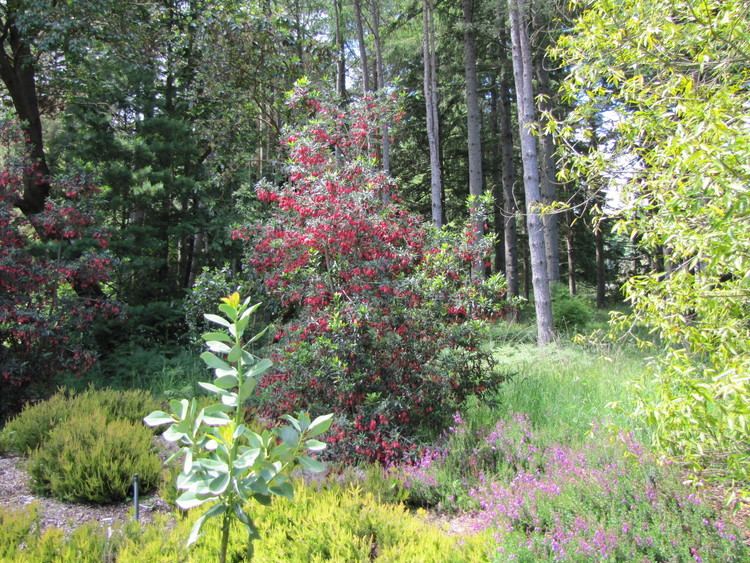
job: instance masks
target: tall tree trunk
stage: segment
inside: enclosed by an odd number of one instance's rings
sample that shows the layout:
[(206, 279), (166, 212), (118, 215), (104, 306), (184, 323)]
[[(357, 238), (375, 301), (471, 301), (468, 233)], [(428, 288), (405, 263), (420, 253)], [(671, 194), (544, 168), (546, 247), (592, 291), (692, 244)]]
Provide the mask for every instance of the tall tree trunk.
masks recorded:
[(444, 223), (442, 178), (439, 148), (439, 125), (437, 81), (434, 29), (432, 14), (432, 0), (423, 0), (423, 64), (424, 74), (423, 81), (425, 100), (427, 133), (430, 157), (431, 185), (431, 206), (433, 223), (440, 228)]
[[(500, 18), (500, 31), (499, 38), (502, 50), (501, 67), (500, 98), (498, 107), (500, 123), (500, 139), (502, 168), (504, 232), (505, 254), (505, 274), (508, 286), (508, 298), (519, 296), (518, 238), (516, 220), (517, 208), (514, 187), (516, 179), (516, 174), (514, 158), (514, 145), (511, 120), (512, 110), (511, 92), (512, 62), (508, 51), (506, 30), (504, 18)], [(505, 11), (500, 9), (505, 0), (499, 0), (498, 5), (500, 13)]]
[(335, 16), (335, 39), (337, 55), (336, 72), (336, 91), (340, 101), (346, 100), (346, 75), (345, 52), (345, 44), (343, 34), (342, 9), (341, 0), (333, 0), (333, 4)]
[[(540, 141), (542, 173), (541, 178), (541, 192), (544, 203), (547, 207), (557, 200), (556, 178), (557, 168), (554, 155), (555, 151), (553, 137), (549, 134), (540, 134)], [(550, 282), (556, 282), (560, 280), (559, 233), (559, 215), (555, 212), (552, 213), (544, 213), (542, 217), (544, 226), (545, 244), (546, 250), (548, 275)], [(552, 112), (552, 105), (550, 101), (552, 93), (549, 83), (549, 76), (543, 65), (542, 57), (537, 57), (536, 73), (541, 93), (543, 94), (540, 109), (544, 112)]]
[(526, 201), (527, 223), (537, 326), (538, 344), (543, 346), (552, 342), (554, 337), (552, 319), (550, 288), (547, 271), (544, 229), (538, 208), (542, 201), (541, 195), (536, 141), (531, 130), (536, 120), (536, 115), (532, 85), (532, 67), (530, 47), (525, 18), (526, 4), (525, 0), (508, 0), (512, 42), (512, 56), (517, 97), (519, 132), (521, 143)]
[[(376, 89), (382, 93), (385, 88), (385, 69), (383, 60), (381, 39), (380, 32), (380, 10), (379, 6), (380, 0), (371, 0), (370, 3), (372, 22), (372, 29), (376, 63)], [(381, 133), (381, 148), (382, 166), (383, 170), (386, 174), (390, 174), (390, 150), (389, 125), (386, 121), (383, 125)], [(388, 200), (388, 193), (384, 192), (383, 196), (386, 201)]]
[(567, 254), (568, 276), (569, 295), (575, 296), (577, 292), (576, 284), (575, 271), (574, 238), (574, 217), (572, 211), (567, 211), (566, 215), (567, 219), (566, 246)]
[(355, 20), (360, 57), (363, 86), (363, 92), (367, 93), (372, 91), (366, 43), (365, 41), (364, 28), (361, 4), (361, 0), (354, 0)]
[(600, 218), (595, 224), (594, 228), (595, 242), (596, 276), (596, 298), (597, 308), (603, 309), (606, 305), (606, 274), (604, 254), (604, 240), (602, 227)]
[[(479, 198), (483, 192), (482, 151), (481, 142), (481, 115), (479, 110), (477, 70), (476, 65), (476, 41), (474, 25), (473, 0), (462, 0), (463, 8), (464, 38), (464, 60), (466, 91), (468, 142), (469, 188), (470, 195)], [(474, 235), (478, 245), (484, 234), (483, 218), (474, 216)], [(472, 266), (476, 277), (484, 277), (484, 265), (480, 259)], [(476, 208), (478, 204), (474, 203), (472, 207)]]
[(23, 175), (24, 188), (21, 197), (14, 203), (26, 216), (42, 212), (50, 187), (50, 175), (44, 152), (42, 125), (36, 86), (34, 62), (29, 45), (17, 28), (13, 8), (7, 7), (5, 11), (5, 21), (0, 22), (0, 77), (8, 90), (17, 116), (24, 134), (26, 146), (32, 165), (25, 168)]
[(492, 164), (493, 186), (493, 230), (495, 235), (494, 250), (494, 272), (505, 272), (504, 239), (504, 227), (502, 177), (502, 166), (501, 162), (502, 154), (499, 124), (498, 99), (500, 95), (500, 87), (494, 78), (490, 93), (490, 119), (492, 139)]

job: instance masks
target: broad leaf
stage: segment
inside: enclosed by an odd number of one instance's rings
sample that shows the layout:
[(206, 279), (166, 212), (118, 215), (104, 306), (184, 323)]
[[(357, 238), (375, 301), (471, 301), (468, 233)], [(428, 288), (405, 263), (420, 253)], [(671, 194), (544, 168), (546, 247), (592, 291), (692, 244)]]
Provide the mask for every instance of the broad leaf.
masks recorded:
[(314, 439), (310, 439), (305, 442), (305, 446), (308, 451), (315, 452), (323, 451), (327, 446), (325, 443)]
[(323, 472), (326, 468), (325, 464), (319, 461), (306, 456), (302, 456), (298, 458), (301, 466), (306, 470), (314, 473), (318, 473)]
[(170, 415), (162, 411), (154, 411), (143, 419), (147, 425), (152, 427), (175, 422), (174, 418)]
[(231, 369), (231, 366), (226, 362), (218, 357), (214, 354), (210, 352), (206, 351), (201, 354), (200, 357), (208, 367), (213, 368), (224, 369), (226, 370)]
[(228, 391), (217, 386), (213, 384), (205, 382), (198, 382), (199, 386), (213, 393), (223, 396), (230, 394)]
[(310, 425), (308, 429), (307, 435), (310, 437), (314, 437), (318, 436), (322, 434), (328, 430), (332, 424), (333, 420), (333, 413), (317, 417)]
[(229, 328), (232, 325), (229, 321), (217, 315), (213, 314), (204, 314), (204, 318), (210, 322)]
[(209, 510), (198, 518), (192, 528), (187, 541), (187, 547), (193, 544), (199, 539), (200, 531), (205, 521), (209, 519), (220, 515), (226, 513), (226, 506), (223, 504), (217, 504), (209, 509)]
[(214, 498), (210, 495), (204, 495), (198, 494), (192, 491), (187, 491), (175, 500), (177, 506), (184, 510), (188, 510), (196, 507)]
[(202, 339), (206, 341), (218, 341), (227, 343), (231, 343), (233, 342), (230, 336), (224, 332), (218, 331), (211, 332), (207, 332), (202, 335)]

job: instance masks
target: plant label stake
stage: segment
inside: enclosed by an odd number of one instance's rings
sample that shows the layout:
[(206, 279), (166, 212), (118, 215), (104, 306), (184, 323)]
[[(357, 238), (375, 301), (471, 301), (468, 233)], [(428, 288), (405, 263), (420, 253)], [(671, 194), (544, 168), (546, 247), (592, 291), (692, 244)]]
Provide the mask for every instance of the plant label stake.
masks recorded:
[(137, 473), (133, 477), (133, 493), (135, 514), (135, 518), (136, 522), (139, 522), (139, 478)]

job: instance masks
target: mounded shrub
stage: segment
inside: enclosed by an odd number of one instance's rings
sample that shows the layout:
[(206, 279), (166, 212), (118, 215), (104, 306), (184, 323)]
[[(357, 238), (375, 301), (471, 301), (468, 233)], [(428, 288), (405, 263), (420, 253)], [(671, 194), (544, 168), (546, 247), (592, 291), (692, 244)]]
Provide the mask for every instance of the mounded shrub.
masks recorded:
[(557, 330), (566, 331), (574, 331), (582, 329), (585, 325), (591, 321), (593, 317), (593, 307), (591, 303), (583, 297), (578, 295), (571, 296), (567, 287), (561, 284), (555, 284), (552, 289), (552, 301), (554, 325)]
[(138, 390), (121, 391), (109, 389), (95, 389), (91, 388), (77, 395), (74, 391), (61, 390), (47, 400), (34, 404), (27, 404), (19, 414), (8, 422), (0, 435), (0, 448), (26, 455), (44, 442), (52, 430), (60, 426), (75, 412), (93, 413), (98, 412), (102, 413), (107, 421), (124, 420), (139, 425), (145, 415), (159, 407), (159, 403), (148, 391)]
[(161, 461), (154, 452), (151, 443), (152, 433), (142, 425), (123, 420), (110, 420), (101, 412), (81, 411), (75, 413), (64, 423), (52, 430), (47, 439), (31, 454), (29, 466), (33, 488), (38, 492), (51, 495), (65, 501), (88, 501), (98, 503), (119, 502), (127, 497), (132, 483), (133, 475), (138, 474), (143, 492), (154, 488), (158, 482), (161, 471)]

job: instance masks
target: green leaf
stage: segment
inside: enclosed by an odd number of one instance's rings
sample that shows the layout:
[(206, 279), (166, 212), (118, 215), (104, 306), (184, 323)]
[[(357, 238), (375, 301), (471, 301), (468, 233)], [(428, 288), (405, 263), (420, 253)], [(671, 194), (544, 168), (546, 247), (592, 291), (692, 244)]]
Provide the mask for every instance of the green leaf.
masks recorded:
[(271, 504), (271, 499), (270, 495), (259, 493), (257, 493), (253, 495), (253, 497), (259, 504), (266, 506), (270, 506)]
[(302, 429), (298, 420), (291, 415), (289, 414), (284, 414), (281, 418), (288, 421), (294, 428), (296, 430), (301, 433)]
[(173, 412), (179, 420), (184, 420), (188, 414), (189, 406), (189, 401), (186, 399), (179, 400), (170, 400), (169, 404)]
[(231, 343), (233, 342), (230, 336), (224, 332), (218, 331), (211, 332), (207, 332), (202, 335), (202, 339), (206, 341), (218, 341), (227, 343)]
[(278, 434), (284, 444), (297, 445), (299, 442), (300, 434), (297, 429), (290, 425), (285, 425), (278, 430)]
[(292, 500), (294, 497), (294, 490), (292, 484), (287, 480), (277, 484), (273, 484), (268, 488), (273, 494)]
[(253, 466), (260, 454), (260, 448), (250, 448), (244, 452), (236, 459), (234, 463), (234, 467), (238, 469), (245, 469)]
[(239, 402), (243, 403), (251, 396), (257, 384), (257, 379), (253, 377), (248, 377), (244, 382), (242, 386), (239, 391)]
[(169, 427), (168, 427), (162, 435), (164, 439), (170, 442), (176, 442), (184, 437), (186, 438), (187, 436), (185, 432), (182, 432), (176, 429), (174, 425)]
[(213, 314), (205, 314), (204, 317), (207, 321), (229, 328), (232, 325), (229, 321), (217, 315)]
[(229, 352), (227, 357), (227, 361), (232, 362), (236, 362), (241, 358), (243, 350), (240, 344), (235, 344)]
[(211, 426), (223, 426), (227, 424), (231, 421), (231, 418), (222, 412), (217, 412), (213, 414), (208, 414), (208, 412), (204, 413), (203, 421), (206, 425)]
[(315, 473), (319, 473), (325, 471), (326, 467), (322, 462), (306, 456), (302, 456), (298, 458), (298, 460), (301, 466), (306, 470)]
[(237, 310), (229, 304), (223, 303), (218, 306), (219, 310), (224, 313), (227, 317), (233, 321), (237, 321)]
[(310, 437), (314, 437), (318, 436), (322, 434), (328, 430), (332, 424), (333, 420), (333, 413), (329, 413), (329, 414), (317, 417), (310, 425), (308, 429), (307, 435)]
[(315, 452), (323, 451), (327, 446), (325, 443), (314, 439), (310, 439), (305, 442), (306, 449), (310, 451)]
[(241, 319), (245, 319), (249, 317), (257, 311), (257, 310), (261, 305), (261, 303), (257, 303), (245, 310), (240, 317)]
[(193, 463), (193, 455), (192, 450), (186, 448), (186, 453), (183, 468), (183, 473), (187, 474), (191, 471)]
[(210, 482), (209, 487), (210, 491), (216, 495), (221, 495), (226, 489), (229, 483), (230, 479), (230, 473), (222, 473)]
[(204, 382), (198, 382), (198, 385), (204, 389), (210, 392), (217, 394), (221, 396), (225, 396), (229, 394), (228, 391), (210, 383)]
[(229, 407), (233, 407), (233, 408), (238, 406), (238, 398), (237, 394), (232, 392), (228, 392), (227, 394), (222, 396), (221, 399), (223, 404)]
[(147, 425), (152, 427), (175, 422), (174, 418), (170, 415), (162, 411), (154, 411), (143, 419)]
[(245, 317), (240, 319), (235, 323), (235, 329), (237, 334), (242, 335), (243, 335), (246, 329), (249, 322), (249, 318)]
[(266, 333), (269, 329), (269, 326), (267, 326), (259, 332), (250, 339), (247, 343), (250, 344), (255, 342), (262, 338)]
[(196, 507), (212, 499), (214, 496), (208, 495), (198, 494), (192, 491), (187, 491), (175, 500), (177, 506), (184, 510), (188, 510)]
[(226, 506), (223, 504), (217, 504), (212, 507), (197, 519), (192, 528), (187, 541), (187, 547), (193, 544), (198, 540), (202, 526), (209, 519), (220, 515), (226, 513)]
[(231, 389), (238, 385), (238, 378), (234, 375), (225, 375), (214, 380), (214, 385), (223, 389)]
[[(222, 353), (227, 354), (231, 349), (229, 345), (225, 343), (217, 341), (209, 341), (205, 344), (209, 350), (213, 352)], [(232, 359), (228, 361), (233, 361)]]
[(274, 365), (270, 359), (262, 359), (255, 364), (248, 372), (246, 376), (256, 378), (264, 373)]
[(224, 369), (226, 370), (231, 369), (231, 366), (226, 362), (218, 357), (214, 354), (210, 352), (206, 351), (201, 354), (200, 357), (208, 367), (218, 369)]

